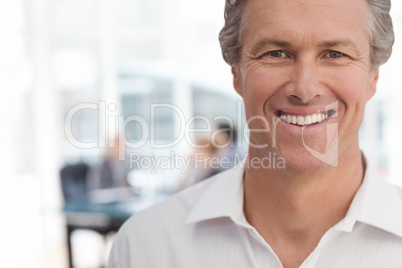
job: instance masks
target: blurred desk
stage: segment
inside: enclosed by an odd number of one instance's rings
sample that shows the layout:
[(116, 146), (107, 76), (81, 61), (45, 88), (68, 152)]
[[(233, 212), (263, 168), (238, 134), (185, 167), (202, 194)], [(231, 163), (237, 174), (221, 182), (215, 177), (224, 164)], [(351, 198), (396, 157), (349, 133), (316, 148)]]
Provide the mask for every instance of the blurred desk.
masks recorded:
[(124, 222), (132, 215), (162, 200), (167, 197), (167, 195), (157, 194), (159, 195), (154, 195), (142, 197), (136, 197), (126, 198), (121, 200), (108, 203), (66, 203), (63, 208), (63, 211), (66, 217), (67, 237), (68, 248), (69, 266), (71, 268), (73, 267), (73, 262), (71, 236), (73, 231), (79, 229), (85, 229), (95, 231), (103, 235), (106, 235), (112, 232), (117, 232)]

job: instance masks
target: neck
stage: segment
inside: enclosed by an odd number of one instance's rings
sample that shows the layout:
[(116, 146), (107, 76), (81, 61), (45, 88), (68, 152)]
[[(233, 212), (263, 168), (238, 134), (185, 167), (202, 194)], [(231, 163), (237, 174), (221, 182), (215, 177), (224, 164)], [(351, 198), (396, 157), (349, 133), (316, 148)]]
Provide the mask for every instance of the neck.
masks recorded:
[[(362, 181), (364, 170), (360, 149), (341, 159), (345, 161), (340, 161), (338, 167), (325, 167), (313, 172), (298, 173), (294, 171), (269, 169), (246, 169), (244, 181), (244, 210), (247, 219), (271, 245), (275, 241), (282, 242), (286, 240), (307, 243), (311, 242), (315, 246), (326, 231), (342, 219), (345, 215)], [(358, 163), (353, 166), (349, 163)]]

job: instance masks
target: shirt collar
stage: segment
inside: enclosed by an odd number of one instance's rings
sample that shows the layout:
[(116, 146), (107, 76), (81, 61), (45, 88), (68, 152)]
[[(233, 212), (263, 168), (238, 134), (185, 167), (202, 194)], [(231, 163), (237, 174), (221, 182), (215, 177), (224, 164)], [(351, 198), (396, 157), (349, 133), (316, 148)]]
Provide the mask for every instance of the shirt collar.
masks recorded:
[(204, 193), (196, 203), (192, 210), (190, 212), (185, 221), (186, 225), (201, 221), (217, 218), (228, 217), (234, 221), (239, 223), (242, 222), (246, 224), (243, 211), (243, 177), (245, 166), (243, 160), (242, 164), (234, 168), (218, 174), (212, 178), (207, 180), (213, 180)]
[[(366, 169), (364, 179), (354, 198), (345, 218), (333, 227), (334, 229), (344, 231), (351, 232), (355, 223), (358, 221), (378, 228), (396, 235), (402, 238), (402, 190), (397, 187), (386, 182), (379, 177), (372, 166), (366, 161)], [(190, 212), (185, 221), (186, 225), (197, 222), (216, 218), (225, 217), (231, 218), (234, 222), (247, 228), (253, 228), (246, 220), (243, 211), (243, 177), (245, 166), (244, 160), (241, 165), (230, 170), (221, 173), (208, 180), (213, 180), (201, 197)]]
[(351, 232), (356, 222), (360, 222), (383, 230), (398, 236), (402, 238), (402, 192), (398, 187), (390, 184), (383, 180), (377, 173), (375, 169), (365, 157), (363, 156), (366, 166), (365, 173), (363, 181), (354, 198), (344, 219), (334, 226), (334, 229), (340, 231)]
[(356, 212), (354, 212), (356, 216), (356, 221), (364, 223), (378, 228), (396, 235), (402, 238), (402, 192), (400, 188), (385, 181), (375, 172), (373, 166), (367, 165), (364, 181), (355, 197), (357, 199)]

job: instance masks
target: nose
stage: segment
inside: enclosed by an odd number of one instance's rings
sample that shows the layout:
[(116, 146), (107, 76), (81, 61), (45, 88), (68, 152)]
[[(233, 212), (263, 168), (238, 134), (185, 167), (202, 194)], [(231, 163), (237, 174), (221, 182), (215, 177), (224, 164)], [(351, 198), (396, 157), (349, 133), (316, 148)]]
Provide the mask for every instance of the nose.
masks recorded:
[(289, 100), (292, 104), (299, 105), (305, 105), (309, 104), (313, 102), (320, 97), (320, 88), (318, 80), (318, 72), (316, 64), (314, 61), (309, 61), (306, 60), (295, 63), (294, 67), (292, 71), (292, 82), (288, 94)]

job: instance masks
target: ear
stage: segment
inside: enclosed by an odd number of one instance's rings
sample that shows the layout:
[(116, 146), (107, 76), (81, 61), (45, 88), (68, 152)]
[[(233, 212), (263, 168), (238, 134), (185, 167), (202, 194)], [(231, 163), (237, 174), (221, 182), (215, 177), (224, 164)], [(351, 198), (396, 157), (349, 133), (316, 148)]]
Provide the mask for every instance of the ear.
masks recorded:
[(239, 95), (242, 96), (242, 87), (241, 82), (242, 80), (240, 74), (239, 68), (235, 66), (233, 66), (232, 65), (231, 70), (233, 77), (233, 84), (234, 88)]
[(368, 101), (373, 97), (375, 93), (377, 88), (377, 84), (379, 77), (379, 68), (377, 67), (376, 69), (372, 70), (370, 76), (371, 74), (370, 83), (369, 81), (369, 86), (367, 94), (367, 101)]

